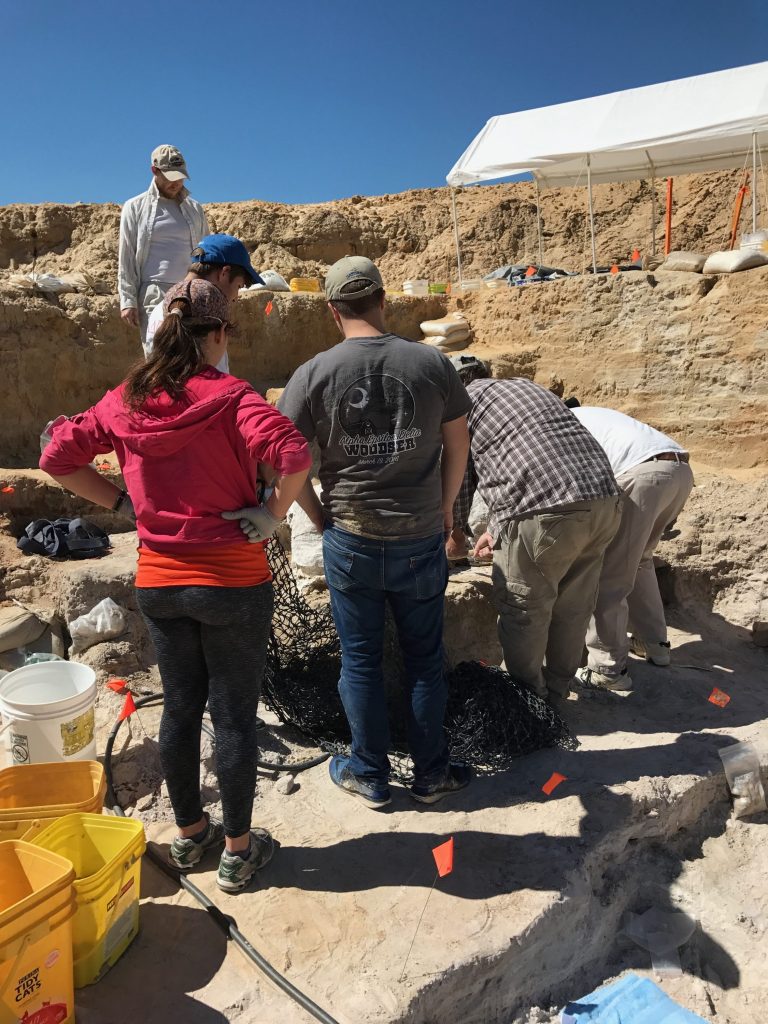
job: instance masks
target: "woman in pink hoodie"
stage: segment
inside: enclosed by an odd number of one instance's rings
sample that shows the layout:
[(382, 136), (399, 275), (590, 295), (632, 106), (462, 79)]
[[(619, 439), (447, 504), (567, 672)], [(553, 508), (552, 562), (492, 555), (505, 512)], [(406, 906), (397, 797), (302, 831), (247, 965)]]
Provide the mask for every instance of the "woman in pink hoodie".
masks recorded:
[[(264, 401), (248, 383), (214, 369), (227, 349), (228, 300), (215, 286), (201, 279), (177, 284), (166, 296), (167, 315), (156, 335), (152, 356), (129, 371), (127, 379), (90, 409), (56, 426), (39, 466), (71, 492), (135, 518), (138, 536), (137, 600), (155, 647), (165, 695), (159, 740), (161, 760), (179, 832), (169, 851), (170, 862), (183, 871), (194, 866), (208, 849), (224, 842), (217, 882), (225, 891), (238, 892), (271, 857), (274, 844), (267, 830), (250, 828), (256, 777), (256, 712), (270, 629), (273, 601), (271, 577), (263, 546), (300, 491), (312, 463), (307, 444), (292, 422)], [(203, 813), (199, 781), (201, 721), (206, 703), (214, 726), (223, 823)], [(122, 492), (90, 465), (94, 457), (115, 450), (127, 489)], [(261, 505), (257, 492), (257, 463), (267, 464), (278, 474), (272, 495)], [(238, 522), (241, 518), (250, 531), (245, 536)]]

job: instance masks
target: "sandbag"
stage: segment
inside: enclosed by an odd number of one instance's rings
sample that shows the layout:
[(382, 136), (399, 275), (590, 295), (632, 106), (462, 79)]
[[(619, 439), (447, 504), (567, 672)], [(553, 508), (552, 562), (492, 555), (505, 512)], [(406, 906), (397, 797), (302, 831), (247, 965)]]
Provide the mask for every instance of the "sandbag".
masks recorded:
[(453, 313), (442, 318), (434, 320), (421, 322), (420, 326), (422, 333), (427, 337), (436, 336), (440, 335), (445, 336), (464, 333), (468, 336), (469, 332), (469, 325), (461, 313)]
[(700, 273), (705, 265), (707, 257), (703, 254), (681, 250), (677, 250), (669, 253), (660, 269), (664, 270)]
[(31, 612), (17, 605), (0, 608), (0, 653), (23, 647), (39, 638), (45, 632), (47, 625)]
[(768, 264), (768, 256), (754, 250), (744, 250), (722, 251), (711, 254), (707, 259), (703, 267), (703, 274), (727, 274), (755, 268)]
[(443, 352), (451, 352), (460, 351), (468, 347), (470, 343), (470, 338), (468, 334), (464, 335), (459, 335), (453, 334), (449, 336), (439, 335), (424, 338), (424, 343), (434, 346)]
[(291, 291), (288, 282), (277, 272), (273, 270), (267, 270), (259, 272), (265, 287), (269, 290), (286, 292)]

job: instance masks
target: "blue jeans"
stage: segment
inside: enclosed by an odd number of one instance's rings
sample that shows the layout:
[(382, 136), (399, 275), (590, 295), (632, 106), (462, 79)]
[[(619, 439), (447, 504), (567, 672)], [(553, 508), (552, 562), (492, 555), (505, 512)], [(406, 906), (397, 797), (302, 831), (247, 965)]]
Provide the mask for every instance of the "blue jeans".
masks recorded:
[(416, 782), (427, 784), (440, 778), (450, 760), (443, 725), (447, 697), (442, 644), (444, 595), (448, 576), (443, 534), (416, 540), (375, 540), (356, 535), (329, 525), (322, 534), (325, 572), (330, 591), (332, 613), (341, 644), (342, 662), (339, 690), (352, 735), (350, 768), (353, 774), (373, 782), (386, 783), (391, 767), (386, 753), (390, 747), (389, 721), (382, 665), (386, 601), (394, 617), (403, 656), (409, 700), (408, 717), (408, 738)]

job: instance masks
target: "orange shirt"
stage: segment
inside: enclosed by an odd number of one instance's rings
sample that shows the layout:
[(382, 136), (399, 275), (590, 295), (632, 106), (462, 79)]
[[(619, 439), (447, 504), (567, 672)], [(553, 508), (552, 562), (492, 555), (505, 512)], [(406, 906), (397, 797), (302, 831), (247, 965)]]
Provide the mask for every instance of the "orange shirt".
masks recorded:
[(141, 546), (138, 550), (138, 561), (135, 586), (139, 588), (148, 588), (172, 586), (200, 586), (247, 587), (261, 584), (272, 579), (263, 543), (252, 544), (246, 541), (222, 545), (196, 546), (187, 553), (163, 553)]

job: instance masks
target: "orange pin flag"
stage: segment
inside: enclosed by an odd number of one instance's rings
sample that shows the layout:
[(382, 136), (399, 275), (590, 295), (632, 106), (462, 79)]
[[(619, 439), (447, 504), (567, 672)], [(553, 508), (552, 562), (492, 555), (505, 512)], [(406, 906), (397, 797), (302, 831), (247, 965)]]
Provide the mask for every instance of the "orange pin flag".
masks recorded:
[(707, 700), (712, 703), (720, 707), (725, 707), (730, 701), (730, 696), (723, 691), (716, 687), (715, 687)]
[(131, 716), (137, 709), (132, 694), (128, 691), (123, 706), (118, 717), (118, 721), (123, 721)]
[(111, 679), (104, 685), (115, 693), (124, 693), (127, 689), (127, 684), (125, 680), (121, 679)]
[(98, 464), (97, 468), (101, 470), (107, 470), (111, 468), (111, 464), (109, 461), (105, 460)]
[(614, 275), (619, 273), (619, 269), (617, 265), (615, 263), (611, 266), (610, 271), (610, 273)]
[(270, 315), (273, 309), (273, 301), (269, 300), (266, 305), (265, 308), (265, 315), (268, 316)]
[(567, 779), (567, 777), (558, 772), (553, 772), (549, 779), (547, 781), (541, 788), (546, 795), (550, 795), (559, 784)]
[(525, 277), (530, 277), (536, 274), (537, 270), (536, 266), (530, 265), (527, 269), (525, 273)]
[(436, 847), (432, 850), (439, 877), (444, 877), (452, 872), (453, 868), (454, 840), (452, 836), (448, 841)]
[(2, 493), (11, 494), (15, 493), (15, 488), (11, 485), (6, 485), (1, 488)]
[(641, 255), (639, 249), (635, 248), (634, 247), (631, 258), (633, 262), (639, 262)]

